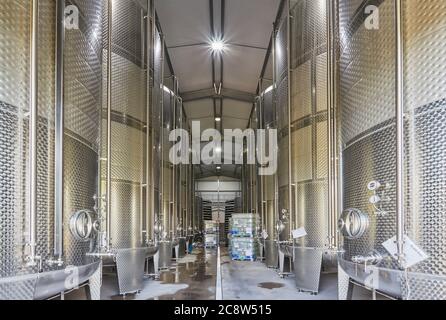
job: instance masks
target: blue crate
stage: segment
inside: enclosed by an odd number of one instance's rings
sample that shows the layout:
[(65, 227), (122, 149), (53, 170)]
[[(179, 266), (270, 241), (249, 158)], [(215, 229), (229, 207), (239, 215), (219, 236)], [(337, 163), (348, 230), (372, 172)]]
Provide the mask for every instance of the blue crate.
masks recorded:
[(251, 261), (251, 262), (256, 260), (257, 257), (255, 255), (251, 256), (244, 256), (234, 255), (234, 253), (231, 257), (233, 261)]

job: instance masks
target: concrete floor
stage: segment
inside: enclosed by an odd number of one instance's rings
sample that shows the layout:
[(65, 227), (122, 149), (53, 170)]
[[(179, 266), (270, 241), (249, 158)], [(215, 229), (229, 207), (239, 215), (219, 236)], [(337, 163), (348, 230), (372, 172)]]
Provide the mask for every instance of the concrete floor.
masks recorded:
[[(117, 279), (114, 274), (104, 274), (101, 296), (103, 300), (216, 300), (217, 256), (216, 250), (197, 249), (190, 255), (177, 261), (170, 270), (162, 272), (159, 280), (145, 279), (144, 288), (140, 294), (123, 296), (117, 295), (118, 290)], [(337, 300), (337, 274), (323, 274), (321, 278), (319, 295), (313, 295), (306, 293), (301, 293), (296, 289), (294, 277), (280, 278), (275, 270), (269, 269), (261, 262), (247, 262), (231, 261), (226, 249), (222, 249), (221, 258), (222, 291), (224, 300)], [(353, 300), (368, 300), (372, 298), (371, 292), (357, 286), (354, 290)], [(66, 296), (65, 299), (85, 299), (84, 290), (79, 290)]]

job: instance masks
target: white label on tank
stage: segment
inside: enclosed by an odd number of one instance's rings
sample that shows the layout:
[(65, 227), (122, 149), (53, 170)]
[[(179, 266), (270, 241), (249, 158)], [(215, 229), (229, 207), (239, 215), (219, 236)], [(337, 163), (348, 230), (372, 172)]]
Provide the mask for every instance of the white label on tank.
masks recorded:
[[(418, 246), (409, 238), (405, 235), (404, 242), (404, 261), (402, 267), (405, 268), (409, 268), (427, 259), (429, 256)], [(396, 258), (397, 253), (396, 236), (383, 243), (384, 248), (387, 250), (392, 257)]]
[(297, 229), (292, 231), (293, 237), (295, 239), (301, 238), (307, 236), (307, 233), (304, 227)]

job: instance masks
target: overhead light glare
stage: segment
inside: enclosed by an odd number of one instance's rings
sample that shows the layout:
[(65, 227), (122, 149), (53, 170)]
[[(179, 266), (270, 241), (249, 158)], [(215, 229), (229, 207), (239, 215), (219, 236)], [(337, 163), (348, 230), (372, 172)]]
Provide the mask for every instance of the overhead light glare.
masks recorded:
[(267, 88), (264, 92), (264, 94), (266, 94), (272, 91), (273, 89), (273, 85), (271, 85), (271, 86)]
[(174, 95), (174, 92), (166, 86), (164, 84), (163, 87), (164, 92), (168, 93), (172, 95)]
[(215, 120), (217, 122), (221, 122), (221, 117), (216, 117)]
[(219, 53), (223, 51), (224, 51), (225, 47), (225, 43), (221, 40), (213, 40), (210, 45), (213, 52), (215, 52)]

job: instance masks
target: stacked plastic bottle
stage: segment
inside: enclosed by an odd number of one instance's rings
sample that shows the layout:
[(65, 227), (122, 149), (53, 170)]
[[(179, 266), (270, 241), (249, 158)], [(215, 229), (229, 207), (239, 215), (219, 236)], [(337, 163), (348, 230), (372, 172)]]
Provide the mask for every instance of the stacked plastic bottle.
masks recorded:
[(254, 214), (234, 214), (230, 220), (230, 251), (232, 260), (243, 261), (255, 261), (259, 252), (257, 237), (257, 230), (259, 230), (259, 226), (260, 220), (258, 215)]
[(213, 221), (205, 221), (205, 247), (208, 248), (215, 248), (217, 245), (217, 238), (218, 226), (217, 222)]

